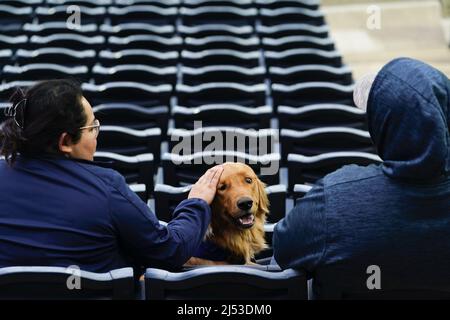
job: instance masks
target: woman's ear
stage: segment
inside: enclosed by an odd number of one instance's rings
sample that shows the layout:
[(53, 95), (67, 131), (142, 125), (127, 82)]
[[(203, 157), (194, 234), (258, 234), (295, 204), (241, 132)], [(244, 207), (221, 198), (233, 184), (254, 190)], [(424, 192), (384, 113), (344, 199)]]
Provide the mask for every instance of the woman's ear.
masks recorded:
[(258, 178), (256, 180), (257, 185), (257, 189), (259, 202), (258, 207), (258, 211), (264, 213), (262, 214), (266, 215), (269, 213), (269, 205), (270, 205), (267, 194), (265, 188), (266, 185)]
[(60, 135), (58, 143), (58, 147), (61, 152), (65, 154), (70, 154), (73, 150), (72, 145), (73, 145), (71, 137), (67, 132), (65, 132)]

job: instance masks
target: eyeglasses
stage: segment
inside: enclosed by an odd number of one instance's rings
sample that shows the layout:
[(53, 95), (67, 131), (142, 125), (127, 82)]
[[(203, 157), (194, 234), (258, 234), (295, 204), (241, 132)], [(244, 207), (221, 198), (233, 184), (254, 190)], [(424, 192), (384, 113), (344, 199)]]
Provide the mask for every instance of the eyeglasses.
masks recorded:
[(94, 124), (92, 125), (81, 127), (80, 126), (79, 130), (88, 129), (90, 129), (90, 132), (94, 132), (95, 133), (95, 137), (97, 137), (99, 133), (100, 129), (100, 121), (97, 119), (95, 119), (94, 122)]

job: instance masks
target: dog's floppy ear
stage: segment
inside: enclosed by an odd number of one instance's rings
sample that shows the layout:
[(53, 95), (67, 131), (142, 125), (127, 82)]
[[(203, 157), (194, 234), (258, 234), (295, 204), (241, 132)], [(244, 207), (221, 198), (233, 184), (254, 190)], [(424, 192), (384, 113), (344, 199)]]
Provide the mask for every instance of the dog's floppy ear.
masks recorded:
[(267, 194), (265, 190), (265, 183), (264, 183), (258, 178), (256, 179), (258, 198), (258, 212), (260, 212), (264, 215), (267, 215), (269, 212), (269, 205), (270, 205)]

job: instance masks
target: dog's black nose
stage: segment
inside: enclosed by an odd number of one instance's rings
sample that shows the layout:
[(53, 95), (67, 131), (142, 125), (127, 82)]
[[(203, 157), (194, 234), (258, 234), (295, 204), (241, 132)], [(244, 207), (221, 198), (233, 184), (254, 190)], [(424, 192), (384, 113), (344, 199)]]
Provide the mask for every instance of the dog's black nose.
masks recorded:
[(251, 208), (253, 204), (253, 200), (251, 198), (247, 197), (243, 197), (237, 201), (237, 205), (239, 209), (243, 210), (247, 210), (251, 209)]

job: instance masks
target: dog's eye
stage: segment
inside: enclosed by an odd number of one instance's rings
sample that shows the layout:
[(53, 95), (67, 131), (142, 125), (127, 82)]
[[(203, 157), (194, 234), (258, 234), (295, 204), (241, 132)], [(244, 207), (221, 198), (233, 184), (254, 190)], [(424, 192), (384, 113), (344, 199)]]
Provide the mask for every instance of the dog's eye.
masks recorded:
[(227, 186), (226, 184), (221, 184), (223, 185), (220, 185), (218, 189), (221, 191), (225, 190)]
[(252, 183), (252, 179), (251, 178), (247, 178), (245, 179), (246, 183), (251, 184)]

